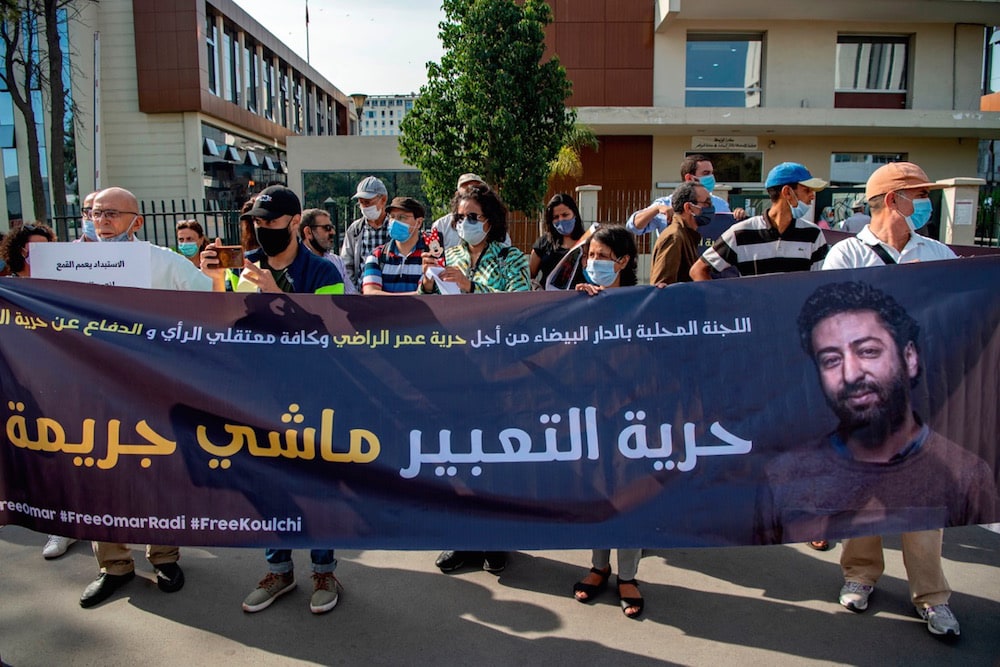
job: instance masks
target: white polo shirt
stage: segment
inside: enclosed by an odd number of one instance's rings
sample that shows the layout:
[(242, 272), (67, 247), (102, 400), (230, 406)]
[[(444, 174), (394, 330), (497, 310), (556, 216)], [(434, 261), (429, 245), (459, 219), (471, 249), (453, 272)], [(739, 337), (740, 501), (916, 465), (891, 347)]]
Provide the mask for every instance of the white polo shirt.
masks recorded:
[(824, 270), (831, 269), (859, 268), (886, 265), (885, 261), (872, 249), (876, 246), (881, 246), (898, 264), (921, 261), (934, 261), (957, 258), (956, 254), (946, 245), (938, 241), (912, 233), (908, 241), (901, 252), (891, 246), (880, 241), (872, 232), (867, 224), (856, 236), (842, 240), (834, 245), (829, 251), (822, 267)]

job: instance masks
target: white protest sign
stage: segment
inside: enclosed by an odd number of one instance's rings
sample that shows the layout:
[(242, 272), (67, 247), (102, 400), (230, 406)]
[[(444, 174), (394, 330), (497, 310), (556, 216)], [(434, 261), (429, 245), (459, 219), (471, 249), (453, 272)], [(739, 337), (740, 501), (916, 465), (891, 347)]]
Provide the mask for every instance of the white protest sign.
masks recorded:
[(151, 246), (145, 242), (124, 242), (52, 243), (40, 242), (29, 244), (32, 277), (103, 285), (151, 288)]

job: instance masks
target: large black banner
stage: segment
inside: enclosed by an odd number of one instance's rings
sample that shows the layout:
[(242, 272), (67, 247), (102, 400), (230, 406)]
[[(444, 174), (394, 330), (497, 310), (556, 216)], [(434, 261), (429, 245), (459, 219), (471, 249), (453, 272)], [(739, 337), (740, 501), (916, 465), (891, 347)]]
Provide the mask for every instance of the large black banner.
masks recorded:
[[(381, 298), (169, 292), (33, 280), (0, 280), (0, 521), (67, 536), (165, 544), (416, 549), (445, 548), (501, 549), (714, 546), (802, 540), (1000, 520), (997, 511), (1000, 257), (912, 265), (610, 290), (592, 298), (578, 292)], [(920, 328), (913, 341), (883, 313), (872, 318), (859, 291), (887, 298)], [(799, 333), (818, 301), (848, 303), (847, 310), (813, 313), (813, 329)], [(840, 430), (842, 437), (827, 437), (851, 418), (887, 426)], [(892, 443), (912, 414), (918, 435)], [(891, 445), (896, 457), (877, 461), (876, 454)]]

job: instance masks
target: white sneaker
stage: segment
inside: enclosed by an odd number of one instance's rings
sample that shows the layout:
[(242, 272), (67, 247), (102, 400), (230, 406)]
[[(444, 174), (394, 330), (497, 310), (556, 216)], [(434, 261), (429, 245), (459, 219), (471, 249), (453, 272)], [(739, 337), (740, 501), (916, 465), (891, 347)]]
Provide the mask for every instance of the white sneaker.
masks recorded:
[(873, 591), (873, 586), (851, 581), (846, 581), (840, 592), (839, 599), (839, 603), (846, 608), (855, 612), (861, 612), (868, 608), (868, 600)]
[(65, 554), (71, 544), (75, 543), (77, 540), (73, 538), (69, 538), (55, 535), (49, 535), (43, 550), (42, 554), (45, 559), (55, 559)]
[(918, 613), (927, 623), (928, 631), (935, 635), (952, 635), (956, 637), (960, 635), (960, 627), (956, 617), (955, 617), (948, 604), (941, 604), (917, 609)]

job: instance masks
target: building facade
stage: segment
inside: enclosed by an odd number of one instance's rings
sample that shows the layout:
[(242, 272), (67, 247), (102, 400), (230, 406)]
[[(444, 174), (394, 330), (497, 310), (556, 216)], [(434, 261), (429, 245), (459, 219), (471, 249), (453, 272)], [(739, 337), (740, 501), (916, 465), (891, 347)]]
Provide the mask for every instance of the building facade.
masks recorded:
[[(598, 152), (585, 152), (583, 182), (601, 185), (606, 192), (658, 194), (670, 191), (679, 180), (679, 165), (685, 154), (704, 153), (713, 157), (718, 182), (730, 186), (730, 199), (761, 193), (765, 174), (786, 159), (804, 163), (817, 175), (843, 187), (856, 186), (885, 161), (907, 159), (921, 164), (934, 179), (976, 175), (980, 141), (1000, 137), (1000, 113), (980, 111), (987, 30), (1000, 22), (1000, 3), (995, 0), (844, 0), (834, 3), (726, 0), (553, 0), (554, 20), (547, 33), (548, 52), (557, 55), (575, 85), (568, 104), (578, 109), (580, 121), (595, 131), (601, 142)], [(621, 207), (603, 214), (610, 219), (620, 219), (645, 198), (622, 196), (602, 198), (610, 205), (613, 198)]]
[(399, 136), (401, 121), (412, 108), (418, 95), (412, 93), (403, 95), (375, 95), (366, 98), (359, 121), (360, 135), (365, 136)]
[[(75, 192), (79, 197), (96, 188), (118, 185), (130, 189), (143, 201), (186, 199), (224, 208), (238, 205), (265, 184), (287, 181), (287, 138), (294, 136), (348, 135), (358, 130), (352, 101), (231, 0), (104, 0), (70, 4), (66, 27), (71, 96), (75, 106)], [(11, 218), (44, 219), (50, 213), (33, 211), (27, 181), (25, 142), (17, 140), (17, 114), (6, 113), (0, 94), (0, 124), (10, 121), (14, 144), (2, 153), (6, 186), (0, 208), (8, 213), (0, 228), (6, 228)], [(42, 120), (48, 128), (47, 112)]]

